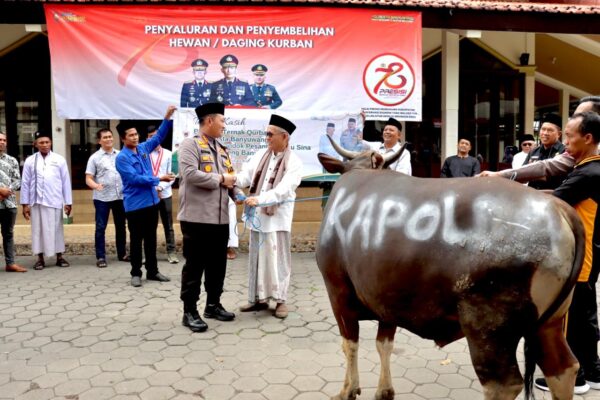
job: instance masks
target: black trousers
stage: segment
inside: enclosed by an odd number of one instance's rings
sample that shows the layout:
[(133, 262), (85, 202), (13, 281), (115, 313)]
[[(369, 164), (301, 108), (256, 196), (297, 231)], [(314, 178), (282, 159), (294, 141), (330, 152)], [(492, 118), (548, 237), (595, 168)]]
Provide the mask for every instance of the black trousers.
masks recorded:
[(156, 254), (157, 240), (158, 210), (158, 204), (126, 213), (130, 237), (131, 276), (142, 276), (142, 242), (144, 247), (146, 275), (151, 276), (156, 275), (158, 270)]
[(577, 359), (581, 366), (580, 375), (585, 375), (586, 379), (596, 382), (600, 382), (600, 361), (598, 357), (597, 345), (599, 337), (596, 294), (595, 284), (591, 282), (578, 282), (575, 287), (573, 298), (568, 314), (567, 331), (567, 341)]
[(184, 304), (184, 308), (189, 310), (197, 308), (196, 304), (199, 299), (202, 277), (205, 272), (204, 288), (207, 294), (207, 304), (219, 304), (223, 289), (227, 260), (227, 247), (229, 232), (229, 224), (206, 224), (181, 221), (180, 224), (183, 236), (183, 254), (186, 261), (182, 270), (181, 293), (180, 297)]
[(15, 263), (14, 228), (16, 220), (17, 212), (17, 208), (5, 208), (0, 210), (0, 228), (2, 236), (3, 242), (3, 249), (5, 257), (6, 267)]
[(160, 219), (164, 229), (165, 238), (166, 242), (167, 253), (173, 253), (176, 251), (175, 236), (173, 227), (172, 208), (172, 197), (168, 197), (170, 198), (161, 199), (159, 203), (159, 211)]

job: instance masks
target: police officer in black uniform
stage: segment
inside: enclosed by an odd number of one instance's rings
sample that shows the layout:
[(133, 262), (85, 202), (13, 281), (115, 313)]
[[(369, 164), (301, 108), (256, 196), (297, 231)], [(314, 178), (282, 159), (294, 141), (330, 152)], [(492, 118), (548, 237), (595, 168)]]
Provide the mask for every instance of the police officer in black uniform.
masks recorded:
[(229, 54), (222, 57), (220, 61), (224, 78), (212, 84), (210, 102), (217, 102), (225, 104), (227, 106), (237, 105), (250, 106), (257, 106), (248, 83), (236, 78), (238, 59), (233, 55)]
[(192, 62), (191, 67), (192, 67), (195, 79), (184, 83), (182, 87), (181, 94), (180, 106), (185, 107), (194, 108), (210, 101), (212, 83), (205, 80), (206, 71), (208, 64), (204, 59), (197, 59)]
[(276, 109), (282, 105), (282, 101), (275, 87), (272, 85), (264, 83), (266, 78), (266, 73), (268, 69), (264, 64), (256, 64), (251, 69), (254, 75), (254, 84), (250, 85), (253, 95), (258, 107), (265, 108)]

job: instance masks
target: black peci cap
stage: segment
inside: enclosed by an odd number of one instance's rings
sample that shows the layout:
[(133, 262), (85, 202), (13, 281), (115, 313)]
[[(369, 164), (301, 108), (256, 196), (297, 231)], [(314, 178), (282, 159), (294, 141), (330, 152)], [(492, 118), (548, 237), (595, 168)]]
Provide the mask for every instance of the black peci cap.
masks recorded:
[(149, 125), (147, 128), (147, 133), (151, 133), (157, 130), (157, 127), (154, 125)]
[(331, 127), (335, 127), (335, 124), (331, 122), (330, 122), (328, 123), (327, 124), (327, 128)]
[(557, 126), (559, 130), (562, 130), (562, 119), (559, 115), (552, 113), (548, 113), (550, 114), (546, 114), (542, 120), (542, 125), (547, 122), (553, 124)]
[(281, 116), (274, 114), (272, 114), (270, 119), (269, 124), (270, 125), (276, 126), (287, 131), (290, 135), (295, 131), (296, 127), (296, 125), (292, 123), (292, 122)]
[(44, 132), (40, 131), (36, 131), (34, 134), (34, 140), (36, 140), (43, 137), (48, 137), (46, 138), (52, 139), (52, 138), (51, 134)]
[(222, 103), (218, 103), (215, 102), (211, 103), (206, 103), (202, 105), (195, 108), (196, 116), (200, 119), (207, 115), (214, 114), (219, 114), (224, 115), (225, 109), (225, 105)]
[(397, 127), (399, 131), (402, 131), (402, 124), (397, 120), (393, 118), (389, 118), (385, 125), (389, 125)]
[(534, 136), (530, 134), (526, 134), (521, 137), (521, 142), (531, 141), (535, 141)]

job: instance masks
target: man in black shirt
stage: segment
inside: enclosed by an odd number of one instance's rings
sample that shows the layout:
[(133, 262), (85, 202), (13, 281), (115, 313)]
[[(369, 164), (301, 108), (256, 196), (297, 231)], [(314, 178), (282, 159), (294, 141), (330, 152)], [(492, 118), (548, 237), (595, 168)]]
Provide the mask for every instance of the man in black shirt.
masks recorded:
[(458, 155), (448, 157), (445, 161), (440, 174), (440, 178), (465, 177), (471, 177), (480, 173), (480, 165), (478, 160), (468, 154), (471, 149), (471, 144), (469, 140), (461, 138), (458, 143)]
[[(539, 161), (552, 158), (555, 156), (564, 152), (565, 147), (561, 141), (562, 135), (562, 121), (561, 117), (555, 114), (546, 114), (542, 121), (539, 134), (541, 145), (536, 148), (531, 150), (523, 165), (525, 165)], [(536, 180), (529, 183), (530, 187), (540, 190), (545, 189), (556, 189), (561, 183), (563, 178), (557, 177), (550, 177), (543, 180)]]
[[(596, 284), (600, 270), (600, 215), (597, 208), (600, 203), (600, 157), (597, 153), (597, 147), (600, 140), (600, 116), (592, 111), (573, 115), (565, 127), (567, 150), (575, 161), (575, 166), (561, 185), (554, 191), (554, 195), (573, 206), (583, 222), (586, 233), (586, 256), (573, 293), (572, 302), (567, 316), (566, 331), (567, 342), (580, 363), (580, 368), (575, 385), (575, 394), (583, 394), (592, 388), (600, 391), (600, 361), (597, 347), (599, 334), (598, 325), (596, 291)], [(545, 378), (535, 380), (536, 386), (543, 390), (549, 390)]]

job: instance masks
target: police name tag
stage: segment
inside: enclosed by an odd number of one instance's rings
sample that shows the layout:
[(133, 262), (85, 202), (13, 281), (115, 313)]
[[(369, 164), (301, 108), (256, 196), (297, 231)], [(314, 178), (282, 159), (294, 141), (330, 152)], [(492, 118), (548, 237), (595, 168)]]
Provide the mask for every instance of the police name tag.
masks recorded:
[(244, 96), (245, 94), (245, 87), (236, 87), (236, 95), (239, 96)]

